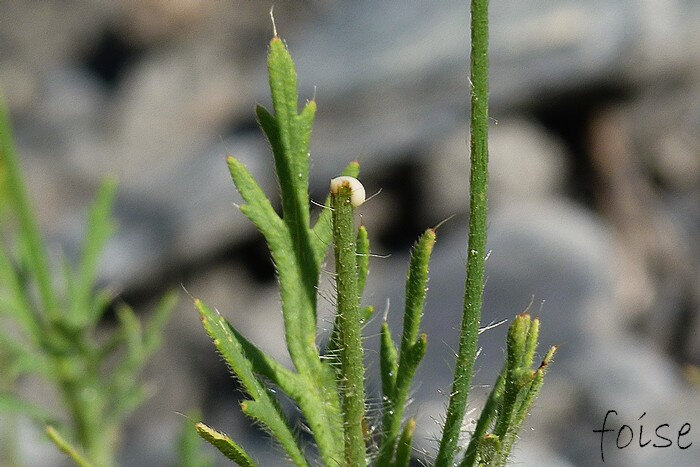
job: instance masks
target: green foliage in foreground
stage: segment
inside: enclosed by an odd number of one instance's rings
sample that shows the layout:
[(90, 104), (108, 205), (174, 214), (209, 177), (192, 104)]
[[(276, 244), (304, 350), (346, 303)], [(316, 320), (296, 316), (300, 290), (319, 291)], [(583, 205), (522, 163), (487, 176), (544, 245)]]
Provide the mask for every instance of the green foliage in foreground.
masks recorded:
[[(145, 325), (126, 304), (117, 307), (118, 327), (103, 338), (96, 338), (96, 326), (114, 298), (107, 290), (96, 291), (97, 268), (101, 252), (115, 228), (110, 213), (116, 190), (115, 181), (105, 180), (87, 217), (87, 226), (80, 258), (75, 266), (63, 260), (61, 279), (54, 277), (49, 254), (43, 241), (25, 189), (18, 161), (15, 156), (9, 120), (4, 104), (0, 102), (0, 202), (0, 325), (0, 410), (9, 432), (13, 414), (29, 416), (46, 428), (47, 436), (79, 465), (109, 466), (114, 464), (114, 455), (121, 423), (146, 397), (145, 389), (138, 376), (148, 359), (160, 346), (163, 329), (177, 298), (172, 293), (165, 295)], [(15, 391), (17, 379), (30, 375), (40, 378), (56, 393), (63, 405), (60, 412), (19, 399)], [(16, 465), (19, 461), (13, 453), (12, 436), (0, 436), (0, 464)]]
[[(240, 408), (275, 439), (293, 464), (304, 467), (321, 461), (326, 466), (409, 466), (415, 419), (404, 420), (404, 410), (415, 372), (426, 351), (427, 336), (420, 333), (430, 257), (437, 238), (435, 229), (428, 229), (418, 240), (412, 252), (407, 278), (403, 332), (397, 347), (387, 323), (382, 323), (380, 342), (380, 368), (383, 397), (381, 430), (376, 434), (367, 429), (373, 422), (367, 413), (364, 380), (362, 326), (373, 308), (359, 306), (369, 268), (369, 238), (365, 226), (355, 227), (355, 207), (351, 201), (353, 184), (348, 182), (333, 190), (315, 224), (311, 225), (308, 189), (308, 147), (316, 103), (310, 100), (298, 113), (297, 77), (290, 54), (281, 39), (275, 36), (269, 45), (268, 67), (274, 114), (259, 106), (256, 110), (260, 126), (270, 142), (281, 193), (282, 215), (278, 214), (249, 171), (231, 155), (227, 160), (232, 179), (244, 202), (240, 209), (257, 227), (267, 242), (278, 273), (287, 347), (295, 370), (285, 367), (251, 343), (214, 310), (195, 299), (205, 330), (249, 397)], [(551, 348), (538, 368), (531, 369), (538, 341), (539, 321), (526, 314), (518, 315), (509, 328), (506, 361), (464, 453), (458, 442), (474, 365), (480, 317), (486, 235), (487, 147), (488, 104), (487, 1), (475, 0), (472, 11), (473, 50), (472, 55), (472, 160), (469, 249), (464, 313), (455, 378), (436, 466), (451, 466), (461, 452), (461, 466), (505, 464), (522, 425), (537, 394), (556, 348)], [(334, 244), (337, 313), (331, 337), (323, 353), (317, 344), (316, 300), (321, 268), (330, 241)], [(223, 434), (201, 423), (195, 425), (198, 433), (231, 460), (243, 466), (257, 465), (242, 447)], [(305, 449), (276, 397), (279, 389), (295, 402), (314, 440), (316, 450)], [(360, 168), (355, 161), (342, 174), (356, 178)]]

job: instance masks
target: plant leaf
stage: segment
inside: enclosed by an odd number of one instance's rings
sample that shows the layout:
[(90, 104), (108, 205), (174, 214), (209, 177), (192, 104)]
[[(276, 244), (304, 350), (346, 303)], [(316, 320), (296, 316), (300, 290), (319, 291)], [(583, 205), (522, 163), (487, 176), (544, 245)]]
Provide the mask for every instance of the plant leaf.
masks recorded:
[(244, 355), (250, 362), (254, 372), (268, 379), (279, 387), (288, 394), (293, 395), (298, 394), (305, 389), (299, 388), (299, 378), (296, 374), (286, 368), (273, 358), (269, 356), (248, 340), (241, 334), (227, 320), (226, 323), (232, 335), (238, 342)]
[[(387, 322), (383, 322), (381, 327), (380, 340), (380, 368), (382, 384), (382, 391), (385, 399), (388, 403), (394, 396), (397, 372), (398, 368), (396, 347), (391, 336), (390, 330)], [(387, 410), (391, 409), (390, 404), (385, 404)]]
[(383, 419), (383, 434), (380, 444), (380, 451), (378, 462), (381, 466), (391, 461), (400, 432), (404, 409), (410, 385), (418, 365), (425, 352), (427, 343), (425, 335), (418, 336), (428, 278), (429, 262), (436, 239), (436, 235), (434, 229), (428, 229), (420, 236), (413, 249), (408, 270), (405, 289), (406, 299), (403, 326), (403, 330), (394, 390), (388, 400)]
[(247, 453), (237, 444), (224, 434), (215, 430), (200, 422), (195, 425), (196, 432), (203, 438), (219, 450), (222, 454), (242, 467), (256, 467), (257, 465)]
[(116, 193), (117, 182), (113, 179), (107, 178), (103, 182), (87, 218), (87, 228), (84, 240), (81, 258), (77, 270), (77, 279), (75, 285), (75, 294), (71, 304), (70, 314), (73, 321), (78, 323), (87, 322), (95, 323), (101, 316), (90, 312), (95, 311), (91, 305), (99, 260), (105, 245), (114, 232), (115, 224), (111, 217), (111, 210)]
[(51, 279), (49, 261), (26, 190), (21, 172), (20, 165), (15, 153), (10, 123), (3, 96), (0, 94), (0, 163), (4, 169), (7, 182), (6, 190), (12, 206), (19, 221), (20, 235), (31, 271), (37, 282), (40, 299), (49, 318), (58, 318), (57, 302)]
[(201, 418), (201, 414), (196, 411), (189, 413), (183, 422), (177, 443), (177, 467), (214, 467), (214, 461), (213, 457), (207, 453), (202, 452), (203, 442), (195, 423), (191, 420)]
[(416, 425), (416, 420), (412, 418), (407, 421), (405, 425), (398, 443), (395, 460), (393, 463), (393, 467), (409, 467), (411, 456), (411, 452), (412, 440)]
[(215, 346), (255, 403), (254, 405), (249, 403), (250, 411), (244, 413), (253, 416), (260, 421), (281, 445), (295, 464), (304, 466), (308, 465), (286, 420), (267, 390), (255, 376), (252, 365), (243, 352), (241, 345), (232, 333), (226, 321), (216, 312), (208, 308), (204, 303), (197, 299), (195, 302), (195, 306), (199, 312), (204, 328), (213, 341)]
[(358, 229), (356, 241), (357, 248), (356, 255), (358, 283), (358, 298), (361, 300), (369, 271), (369, 259), (370, 247), (368, 234), (364, 225), (360, 225)]
[(44, 424), (54, 422), (54, 417), (48, 410), (44, 408), (23, 400), (9, 393), (4, 392), (0, 392), (0, 413), (17, 413), (26, 415), (36, 421), (38, 421)]

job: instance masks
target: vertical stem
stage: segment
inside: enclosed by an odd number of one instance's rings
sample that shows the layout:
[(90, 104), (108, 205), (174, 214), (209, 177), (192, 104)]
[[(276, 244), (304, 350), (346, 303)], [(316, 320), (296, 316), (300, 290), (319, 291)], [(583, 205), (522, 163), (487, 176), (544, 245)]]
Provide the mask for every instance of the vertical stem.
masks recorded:
[(345, 464), (353, 467), (366, 465), (365, 452), (366, 451), (362, 427), (365, 406), (363, 352), (362, 347), (359, 303), (358, 294), (354, 216), (354, 209), (350, 201), (351, 191), (349, 185), (344, 185), (332, 196), (333, 218), (333, 228), (335, 251), (339, 334), (341, 365), (341, 387), (344, 423), (345, 457)]
[(472, 0), (471, 5), (471, 137), (470, 141), (471, 161), (470, 186), (470, 211), (467, 270), (464, 305), (454, 380), (444, 428), (439, 450), (435, 465), (439, 467), (451, 466), (454, 457), (467, 402), (476, 355), (479, 323), (481, 314), (486, 238), (488, 171), (488, 0)]

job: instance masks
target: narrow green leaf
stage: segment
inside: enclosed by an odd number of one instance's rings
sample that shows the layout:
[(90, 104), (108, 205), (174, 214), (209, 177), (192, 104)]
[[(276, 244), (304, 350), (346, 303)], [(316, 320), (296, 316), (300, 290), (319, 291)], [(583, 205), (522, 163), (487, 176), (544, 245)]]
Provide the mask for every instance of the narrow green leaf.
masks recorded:
[(374, 312), (374, 307), (369, 305), (361, 308), (360, 313), (361, 318), (359, 322), (363, 325), (367, 323), (371, 318)]
[(3, 96), (0, 94), (0, 164), (4, 169), (7, 182), (6, 190), (19, 221), (21, 237), (31, 270), (37, 282), (41, 302), (48, 317), (53, 319), (58, 317), (57, 302), (51, 278), (49, 261), (27, 193), (24, 184), (19, 162), (15, 154), (10, 122)]
[(201, 414), (198, 411), (188, 412), (187, 418), (183, 420), (177, 443), (177, 467), (213, 467), (215, 462), (213, 457), (202, 450), (203, 444), (202, 437), (199, 436), (199, 432), (196, 428), (196, 424), (192, 420), (201, 418)]
[[(0, 365), (0, 379), (6, 381), (13, 381), (22, 375), (35, 373), (49, 379), (53, 376), (52, 371), (53, 369), (47, 360), (45, 355), (27, 347), (11, 339), (0, 332), (0, 357), (2, 357), (4, 352), (9, 361), (4, 366)], [(2, 363), (2, 358), (0, 358), (0, 364)]]
[(17, 321), (33, 343), (38, 344), (42, 339), (43, 332), (41, 328), (41, 322), (34, 314), (30, 305), (29, 292), (23, 285), (21, 280), (11, 261), (10, 257), (2, 242), (0, 242), (0, 282), (6, 286), (10, 295), (10, 298), (7, 303), (9, 310), (0, 309), (0, 312), (9, 311)]
[[(132, 309), (123, 303), (117, 310), (117, 316), (119, 323), (119, 328), (114, 339), (110, 339), (106, 345), (115, 347), (124, 346), (124, 354), (114, 368), (106, 385), (106, 391), (109, 395), (110, 404), (106, 411), (106, 419), (113, 423), (118, 423), (125, 416), (130, 413), (146, 399), (146, 392), (138, 383), (138, 376), (147, 359), (148, 355), (144, 345), (142, 324)], [(102, 347), (95, 352), (99, 355), (106, 356), (108, 348)]]
[(306, 287), (300, 289), (299, 284), (304, 282), (303, 273), (299, 266), (295, 256), (289, 254), (295, 249), (287, 226), (274, 211), (269, 201), (245, 167), (232, 156), (227, 159), (234, 183), (247, 204), (240, 207), (241, 211), (255, 224), (264, 236), (277, 268), (281, 294), (287, 341), (291, 357), (299, 373), (311, 374), (314, 367), (320, 365), (317, 349), (315, 347), (316, 330), (315, 311), (315, 288), (313, 300)]
[(21, 399), (14, 395), (6, 392), (0, 392), (0, 413), (17, 413), (26, 415), (32, 419), (43, 424), (54, 422), (55, 418), (49, 410)]
[(279, 136), (292, 172), (297, 180), (295, 187), (303, 197), (302, 189), (308, 189), (308, 143), (311, 123), (315, 109), (315, 103), (311, 102), (310, 110), (305, 112), (302, 125), (298, 125), (298, 103), (297, 78), (292, 59), (286, 47), (280, 38), (276, 37), (271, 40), (269, 47), (268, 60), (269, 81), (275, 115), (279, 131)]
[(91, 305), (99, 261), (103, 249), (107, 241), (114, 233), (115, 225), (111, 217), (111, 210), (116, 193), (116, 180), (109, 179), (104, 180), (99, 190), (95, 201), (89, 213), (87, 220), (87, 228), (77, 274), (75, 297), (71, 302), (71, 308), (70, 312), (72, 319), (76, 322), (94, 322), (101, 316), (90, 314), (93, 309)]
[(415, 419), (411, 418), (406, 422), (397, 446), (395, 460), (392, 465), (395, 467), (409, 467), (411, 456), (412, 440), (416, 425)]
[(387, 322), (383, 322), (381, 327), (380, 338), (380, 367), (382, 386), (382, 391), (385, 402), (385, 411), (392, 410), (393, 403), (390, 401), (394, 398), (396, 378), (398, 369), (397, 351), (391, 335), (389, 327)]
[(360, 225), (358, 229), (356, 242), (357, 248), (356, 257), (357, 255), (358, 295), (360, 300), (361, 300), (369, 271), (369, 255), (370, 249), (368, 233), (364, 225)]
[(237, 444), (224, 434), (215, 430), (200, 422), (195, 425), (196, 432), (203, 438), (219, 450), (222, 454), (242, 467), (255, 467), (257, 465), (247, 453)]
[(109, 288), (97, 291), (93, 295), (91, 299), (90, 310), (90, 316), (96, 316), (101, 317), (108, 308), (114, 299), (114, 294)]
[(255, 376), (252, 365), (243, 353), (243, 349), (232, 333), (227, 323), (218, 313), (211, 310), (199, 300), (195, 300), (195, 306), (199, 312), (204, 328), (213, 341), (215, 346), (245, 389), (255, 404), (247, 404), (248, 410), (243, 412), (258, 419), (280, 444), (295, 464), (303, 466), (308, 465), (296, 442), (288, 423), (267, 390)]
[(503, 439), (502, 446), (502, 458), (501, 456), (502, 465), (505, 465), (507, 461), (513, 446), (517, 438), (517, 434), (521, 428), (533, 404), (539, 393), (544, 382), (544, 377), (556, 352), (556, 347), (551, 347), (545, 356), (539, 368), (535, 371), (529, 386), (521, 390), (521, 400), (519, 406), (516, 407), (514, 415), (508, 431)]
[[(226, 322), (232, 335), (240, 345), (244, 355), (250, 362), (254, 372), (268, 379), (275, 384), (297, 403), (307, 417), (309, 425), (313, 427), (314, 435), (318, 442), (324, 449), (324, 454), (329, 451), (329, 446), (336, 442), (335, 437), (339, 435), (338, 429), (342, 426), (339, 404), (335, 391), (327, 391), (323, 388), (333, 387), (324, 380), (335, 378), (328, 371), (314, 376), (312, 381), (290, 371), (274, 359), (263, 352), (238, 332), (230, 323)], [(328, 370), (325, 365), (322, 370)]]
[(282, 157), (275, 156), (276, 172), (280, 182), (283, 210), (283, 218), (293, 242), (293, 248), (303, 285), (312, 305), (310, 317), (316, 322), (316, 289), (320, 271), (314, 257), (309, 229), (310, 223), (308, 185), (310, 133), (316, 106), (314, 101), (309, 102), (301, 114), (297, 114), (298, 104), (297, 81), (295, 69), (290, 55), (280, 38), (275, 36), (270, 43), (268, 57), (269, 83), (271, 91), (277, 130), (283, 151)]
[(428, 272), (429, 261), (436, 239), (435, 231), (431, 229), (427, 229), (421, 236), (415, 244), (411, 257), (406, 283), (406, 298), (402, 338), (401, 343), (401, 356), (412, 347), (418, 336), (419, 328), (423, 310), (423, 306), (427, 290)]
[(529, 369), (532, 365), (534, 359), (534, 355), (538, 344), (539, 330), (539, 319), (535, 317), (531, 322), (528, 330), (524, 347), (523, 358), (521, 363), (521, 367)]
[[(282, 201), (283, 219), (292, 237), (296, 255), (301, 264), (304, 260), (302, 255), (310, 240), (308, 232), (309, 216), (308, 183), (304, 178), (308, 173), (308, 167), (297, 167), (292, 158), (293, 148), (286, 147), (280, 138), (280, 127), (276, 118), (270, 114), (264, 107), (258, 106), (256, 110), (258, 121), (272, 147), (275, 163), (275, 170), (279, 183)], [(313, 276), (318, 272), (312, 269), (309, 273)], [(310, 264), (309, 267), (317, 268), (316, 264)], [(302, 174), (301, 170), (306, 170)]]
[(268, 355), (248, 340), (241, 334), (227, 321), (226, 322), (232, 335), (240, 345), (243, 353), (250, 362), (254, 372), (268, 379), (273, 383), (280, 387), (283, 391), (290, 395), (296, 395), (305, 389), (299, 388), (299, 376), (287, 369), (276, 360)]
[(73, 446), (59, 434), (55, 428), (51, 426), (46, 426), (45, 431), (47, 435), (54, 443), (58, 448), (61, 451), (71, 458), (71, 459), (78, 467), (91, 467), (92, 465), (79, 451), (78, 449)]
[[(316, 382), (297, 394), (290, 394), (300, 405), (314, 434), (321, 456), (327, 464), (342, 457), (342, 422), (336, 384), (331, 367), (321, 362), (315, 343), (316, 335), (316, 286), (318, 279), (318, 273), (309, 274), (308, 263), (299, 263), (307, 257), (289, 253), (297, 251), (288, 225), (274, 211), (269, 201), (245, 167), (230, 156), (228, 162), (233, 180), (246, 203), (241, 210), (263, 233), (277, 268), (288, 349), (297, 371), (304, 378)], [(304, 250), (308, 253), (312, 248), (308, 246)], [(298, 284), (307, 284), (302, 289)], [(310, 231), (306, 227), (307, 237)]]
[(150, 318), (144, 328), (143, 337), (144, 352), (149, 356), (155, 352), (161, 345), (165, 327), (178, 301), (178, 297), (176, 291), (168, 291), (161, 299), (152, 313)]
[(386, 402), (386, 406), (383, 419), (383, 427), (384, 435), (381, 442), (378, 461), (378, 465), (384, 465), (390, 461), (396, 448), (397, 441), (401, 427), (401, 423), (411, 383), (420, 362), (425, 354), (427, 346), (427, 338), (426, 334), (421, 334), (418, 339), (399, 362), (393, 395)]
[(414, 247), (411, 257), (406, 282), (406, 298), (402, 338), (394, 394), (387, 400), (390, 404), (385, 411), (383, 419), (383, 434), (380, 445), (379, 464), (389, 463), (399, 436), (403, 417), (404, 406), (408, 395), (412, 378), (425, 351), (426, 341), (424, 334), (418, 339), (418, 334), (422, 315), (428, 277), (429, 261), (436, 239), (435, 231), (429, 228), (419, 238)]
[(276, 233), (281, 229), (287, 230), (282, 220), (277, 214), (266, 196), (250, 173), (243, 164), (232, 156), (227, 156), (227, 162), (231, 176), (237, 189), (247, 204), (241, 207), (241, 211), (254, 223), (265, 237), (271, 249), (280, 246), (280, 242)]
[(128, 358), (135, 359), (140, 359), (141, 355), (143, 352), (142, 327), (138, 318), (130, 307), (126, 305), (121, 305), (117, 310), (117, 315), (120, 325), (120, 329), (126, 345)]
[(530, 369), (524, 369), (520, 366), (525, 352), (525, 343), (527, 339), (527, 333), (530, 326), (530, 314), (524, 313), (516, 316), (508, 331), (507, 338), (507, 367), (505, 387), (503, 398), (502, 407), (497, 419), (494, 434), (503, 440), (510, 426), (518, 395), (521, 388), (521, 374), (525, 371), (529, 373)]

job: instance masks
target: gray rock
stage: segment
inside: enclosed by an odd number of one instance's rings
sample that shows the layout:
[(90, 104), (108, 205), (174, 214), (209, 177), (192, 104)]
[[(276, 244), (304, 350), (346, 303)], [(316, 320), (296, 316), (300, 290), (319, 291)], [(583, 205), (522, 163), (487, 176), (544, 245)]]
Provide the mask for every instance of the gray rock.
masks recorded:
[[(489, 200), (495, 205), (507, 203), (512, 200), (537, 200), (561, 193), (565, 182), (567, 152), (562, 143), (533, 122), (516, 117), (498, 119), (498, 124), (491, 126), (489, 134)], [(423, 187), (427, 198), (425, 202), (435, 217), (445, 218), (453, 214), (465, 211), (469, 197), (469, 153), (466, 129), (458, 129), (440, 141), (436, 141), (425, 157), (425, 168), (426, 180)]]

